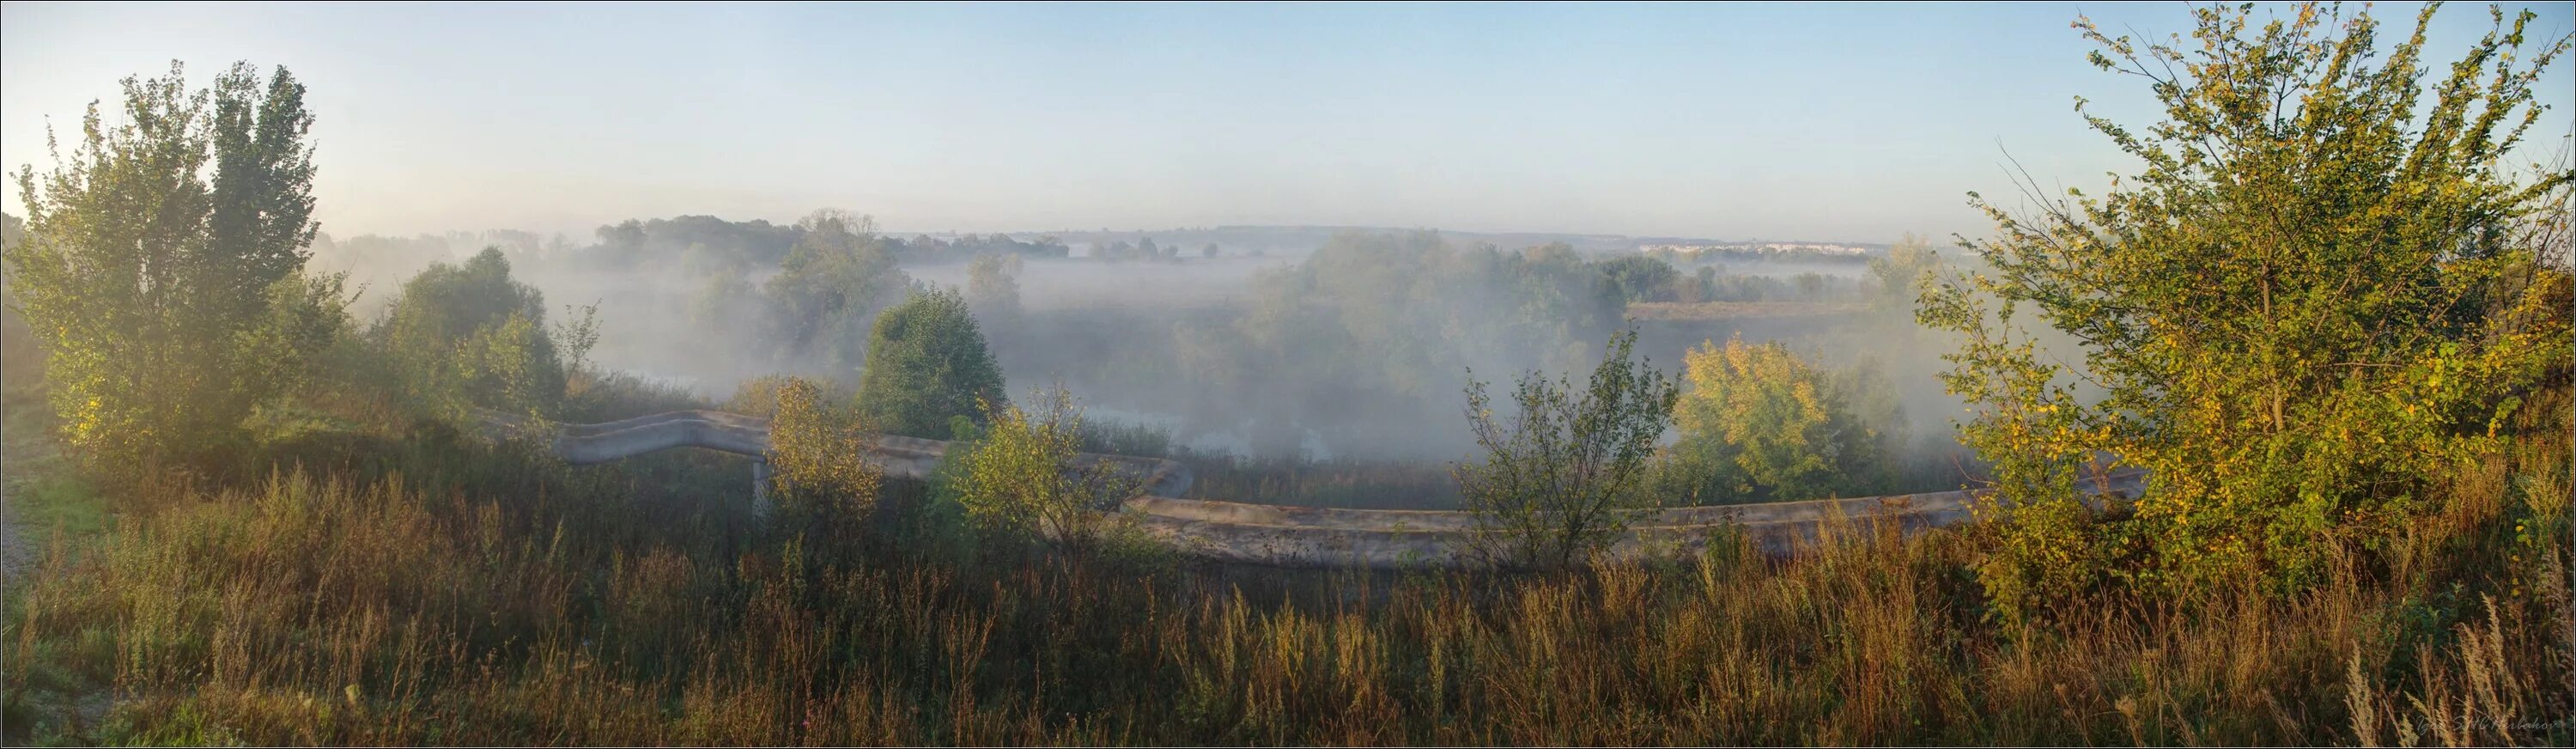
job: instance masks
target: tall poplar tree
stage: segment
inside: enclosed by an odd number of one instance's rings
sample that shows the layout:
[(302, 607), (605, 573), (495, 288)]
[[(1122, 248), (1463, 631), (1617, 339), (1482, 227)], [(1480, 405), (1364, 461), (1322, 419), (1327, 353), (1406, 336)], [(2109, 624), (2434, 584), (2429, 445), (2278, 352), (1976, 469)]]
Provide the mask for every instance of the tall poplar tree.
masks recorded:
[(294, 383), (304, 360), (345, 323), (337, 277), (308, 278), (301, 273), (317, 225), (311, 220), (313, 164), (303, 86), (281, 67), (263, 82), (248, 63), (234, 65), (208, 89), (189, 90), (179, 63), (165, 77), (124, 79), (121, 121), (110, 122), (93, 101), (68, 157), (49, 134), (56, 167), (42, 175), (23, 165), (16, 176), (27, 213), (27, 236), (5, 254), (15, 301), (48, 351), (47, 379), (71, 443), (100, 465), (147, 470), (167, 460), (203, 457), (233, 440), (250, 408)]

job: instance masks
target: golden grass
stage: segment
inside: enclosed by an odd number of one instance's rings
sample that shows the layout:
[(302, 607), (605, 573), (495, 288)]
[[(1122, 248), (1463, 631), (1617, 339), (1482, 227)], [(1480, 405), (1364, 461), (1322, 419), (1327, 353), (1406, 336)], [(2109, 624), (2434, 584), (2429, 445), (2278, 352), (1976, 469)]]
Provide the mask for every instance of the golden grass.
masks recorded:
[[(924, 549), (921, 486), (895, 482), (866, 527), (760, 526), (708, 498), (741, 494), (748, 476), (724, 460), (677, 454), (610, 468), (568, 468), (528, 452), (426, 433), (283, 449), (302, 464), (232, 488), (138, 487), (101, 537), (57, 546), (31, 582), (15, 581), (0, 648), (9, 741), (343, 744), (1912, 744), (2568, 744), (2570, 740), (2569, 446), (2562, 415), (2450, 483), (2409, 535), (2374, 549), (2347, 547), (2326, 584), (2288, 598), (2235, 590), (2170, 601), (2105, 589), (2028, 624), (1993, 620), (1973, 572), (1984, 543), (1974, 528), (1905, 537), (1874, 521), (1844, 522), (1790, 559), (1771, 559), (1741, 543), (1704, 557), (1548, 576), (1332, 573), (1197, 567), (1002, 549), (961, 557)], [(2563, 390), (2533, 408), (2564, 415)]]
[(252, 487), (150, 504), (83, 555), (56, 554), (7, 624), (8, 691), (106, 689), (115, 702), (100, 721), (34, 715), (55, 738), (143, 742), (664, 744), (914, 743), (1605, 744), (1776, 743), (2548, 743), (2568, 738), (2567, 547), (2563, 470), (2515, 474), (2500, 460), (2402, 550), (2354, 554), (2332, 583), (2289, 600), (2234, 594), (2179, 604), (2105, 594), (2052, 620), (2019, 627), (1986, 621), (1968, 566), (1979, 554), (1969, 535), (1941, 532), (1908, 540), (1864, 522), (1786, 562), (1743, 551), (1661, 565), (1546, 577), (1286, 573), (1136, 572), (1107, 562), (1036, 554), (953, 566), (908, 556), (899, 538), (821, 539), (722, 526), (695, 533), (614, 527), (618, 487), (531, 462), (510, 493), (488, 493), (492, 480), (359, 479), (286, 472)]

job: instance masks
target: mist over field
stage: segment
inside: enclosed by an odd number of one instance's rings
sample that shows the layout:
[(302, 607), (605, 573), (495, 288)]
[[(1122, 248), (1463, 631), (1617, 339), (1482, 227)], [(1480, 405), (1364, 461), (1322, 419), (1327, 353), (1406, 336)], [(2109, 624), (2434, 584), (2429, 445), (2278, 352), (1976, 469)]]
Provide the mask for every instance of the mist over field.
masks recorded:
[[(1105, 233), (1011, 234), (1012, 241), (1062, 246), (1062, 257), (1014, 247), (974, 249), (981, 236), (869, 234), (858, 243), (897, 262), (881, 270), (887, 288), (950, 288), (979, 300), (978, 321), (1007, 380), (1020, 389), (1061, 381), (1102, 420), (1168, 430), (1177, 445), (1208, 453), (1258, 457), (1442, 462), (1463, 458), (1473, 445), (1461, 420), (1469, 376), (1496, 383), (1533, 371), (1559, 377), (1577, 373), (1617, 329), (1636, 329), (1645, 358), (1678, 377), (1687, 350), (1739, 336), (1750, 342), (1780, 341), (1829, 366), (1872, 368), (1896, 418), (1911, 414), (1924, 427), (1908, 439), (1937, 435), (1957, 406), (1934, 378), (1940, 347), (1904, 319), (1907, 290), (1880, 289), (1867, 260), (1885, 255), (1887, 244), (1838, 244), (1848, 256), (1806, 250), (1650, 256), (1638, 246), (1672, 246), (1672, 241), (1591, 235), (1490, 235), (1405, 229), (1242, 228)], [(600, 366), (723, 400), (744, 380), (784, 372), (856, 382), (864, 345), (825, 355), (780, 339), (779, 301), (762, 296), (802, 233), (795, 227), (698, 217), (637, 222), (641, 239), (606, 225), (590, 243), (501, 229), (400, 239), (366, 236), (317, 242), (314, 267), (345, 272), (369, 290), (354, 310), (380, 310), (404, 279), (435, 262), (457, 262), (486, 246), (502, 248), (516, 277), (538, 289), (554, 310), (597, 304), (602, 336), (590, 355)], [(863, 331), (902, 294), (891, 292), (835, 313), (847, 329)], [(1650, 288), (1624, 289), (1607, 268), (1621, 257), (1654, 269)], [(1008, 286), (976, 290), (974, 259), (1008, 260), (987, 276)], [(1460, 258), (1514, 266), (1470, 268)]]
[(1890, 4), (6, 4), (0, 11), (0, 530), (0, 745), (1009, 746), (2576, 745), (2576, 127), (2568, 109), (2569, 6)]

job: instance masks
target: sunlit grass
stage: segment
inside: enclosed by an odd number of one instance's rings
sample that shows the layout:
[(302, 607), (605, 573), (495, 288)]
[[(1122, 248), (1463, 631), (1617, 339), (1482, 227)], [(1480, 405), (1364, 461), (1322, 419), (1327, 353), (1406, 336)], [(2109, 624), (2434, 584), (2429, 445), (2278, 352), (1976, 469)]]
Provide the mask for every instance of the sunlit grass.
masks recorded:
[[(51, 559), (6, 635), (12, 714), (63, 740), (290, 743), (1602, 743), (2147, 743), (2554, 742), (2566, 739), (2567, 561), (2563, 442), (2464, 475), (2443, 512), (2397, 550), (2354, 550), (2329, 584), (2290, 599), (2224, 593), (2180, 605), (2111, 592), (2026, 627), (1990, 621), (1968, 568), (1982, 553), (1975, 533), (1939, 532), (1908, 539), (1862, 522), (1788, 561), (1741, 549), (1699, 559), (1554, 576), (1380, 575), (1187, 568), (1146, 574), (1107, 560), (999, 551), (958, 563), (917, 555), (892, 531), (831, 539), (750, 526), (733, 506), (695, 507), (637, 480), (640, 473), (567, 467), (468, 442), (440, 442), (399, 463), (361, 464), (327, 474), (288, 469), (241, 488), (151, 502), (97, 542)], [(904, 513), (918, 487), (894, 487), (886, 513)], [(113, 697), (93, 715), (67, 708), (86, 693)]]

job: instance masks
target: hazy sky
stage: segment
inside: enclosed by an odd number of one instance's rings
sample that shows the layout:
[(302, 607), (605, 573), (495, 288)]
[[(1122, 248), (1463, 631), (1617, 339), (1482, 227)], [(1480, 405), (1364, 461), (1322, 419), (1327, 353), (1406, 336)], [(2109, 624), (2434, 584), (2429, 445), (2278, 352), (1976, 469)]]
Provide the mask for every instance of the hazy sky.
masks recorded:
[[(2069, 20), (2088, 12), (2105, 26), (2159, 35), (2187, 29), (2183, 4), (2040, 3), (1950, 5), (1032, 6), (57, 5), (9, 2), (0, 13), (0, 164), (46, 166), (45, 123), (75, 136), (83, 104), (115, 97), (118, 78), (160, 72), (178, 58), (199, 86), (235, 59), (288, 67), (311, 87), (323, 230), (340, 236), (504, 227), (575, 233), (614, 219), (698, 213), (785, 221), (822, 205), (875, 214), (886, 227), (914, 231), (1318, 224), (1884, 241), (1901, 231), (1983, 233), (1963, 193), (2010, 194), (2005, 152), (2051, 183), (2091, 188), (2132, 167), (2071, 111), (2078, 94), (2135, 123), (2147, 116), (2141, 80), (2092, 70)], [(2486, 25), (2484, 5), (2452, 4), (2437, 18), (2437, 60), (2448, 62)], [(2551, 133), (2565, 133), (2575, 88), (2563, 62), (2551, 75)], [(2569, 3), (2541, 3), (2539, 29), (2554, 36), (2571, 29)], [(2411, 24), (2413, 4), (2378, 8), (2390, 25)], [(12, 214), (23, 211), (13, 183), (1, 197)]]

